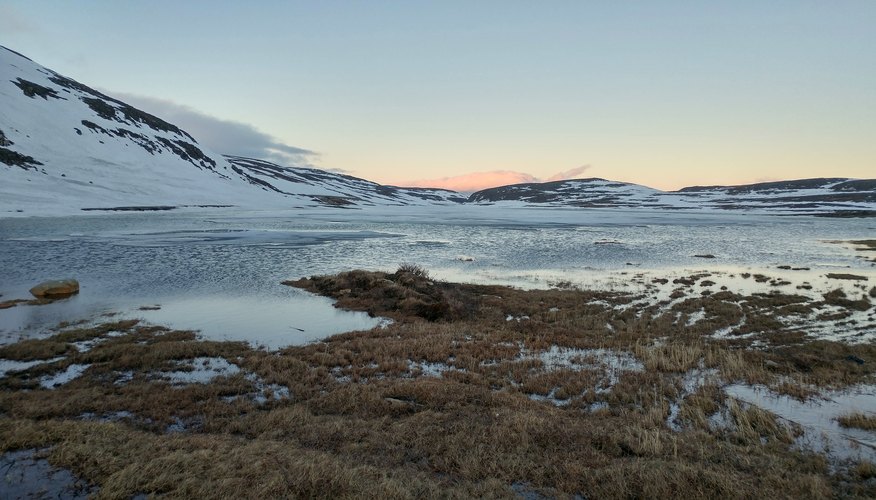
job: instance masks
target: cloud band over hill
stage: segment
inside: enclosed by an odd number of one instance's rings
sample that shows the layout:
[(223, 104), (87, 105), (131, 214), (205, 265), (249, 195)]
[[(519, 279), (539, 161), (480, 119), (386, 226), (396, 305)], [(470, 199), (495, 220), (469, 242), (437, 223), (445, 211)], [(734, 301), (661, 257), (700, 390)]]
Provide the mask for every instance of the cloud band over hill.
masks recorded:
[(315, 152), (286, 144), (274, 137), (261, 131), (249, 124), (217, 118), (184, 105), (167, 100), (125, 93), (107, 92), (109, 94), (172, 123), (177, 125), (197, 139), (201, 143), (217, 153), (269, 160), (283, 165), (308, 166), (317, 155)]

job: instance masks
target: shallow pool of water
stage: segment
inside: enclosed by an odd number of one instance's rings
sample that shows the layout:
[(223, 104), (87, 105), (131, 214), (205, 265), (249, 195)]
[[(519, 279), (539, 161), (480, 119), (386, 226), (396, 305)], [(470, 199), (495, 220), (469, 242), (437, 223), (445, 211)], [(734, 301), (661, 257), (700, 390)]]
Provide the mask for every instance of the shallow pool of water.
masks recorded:
[(876, 460), (876, 432), (839, 426), (837, 417), (851, 413), (861, 413), (876, 417), (876, 386), (868, 385), (860, 385), (841, 391), (826, 392), (820, 397), (802, 401), (783, 395), (778, 395), (763, 387), (734, 384), (724, 388), (729, 396), (769, 411), (788, 421), (799, 424), (804, 429), (804, 434), (798, 438), (798, 445), (804, 448), (822, 452), (836, 459), (866, 459), (872, 461)]

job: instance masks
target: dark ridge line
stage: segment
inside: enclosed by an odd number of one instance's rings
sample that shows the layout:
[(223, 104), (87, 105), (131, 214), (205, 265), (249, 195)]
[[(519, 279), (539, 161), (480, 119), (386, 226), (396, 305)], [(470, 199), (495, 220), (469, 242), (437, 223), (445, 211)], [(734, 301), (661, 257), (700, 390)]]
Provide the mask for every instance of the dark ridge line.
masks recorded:
[(16, 51), (2, 45), (0, 45), (0, 48), (2, 48), (12, 53), (29, 61), (34, 62), (33, 60), (26, 56)]

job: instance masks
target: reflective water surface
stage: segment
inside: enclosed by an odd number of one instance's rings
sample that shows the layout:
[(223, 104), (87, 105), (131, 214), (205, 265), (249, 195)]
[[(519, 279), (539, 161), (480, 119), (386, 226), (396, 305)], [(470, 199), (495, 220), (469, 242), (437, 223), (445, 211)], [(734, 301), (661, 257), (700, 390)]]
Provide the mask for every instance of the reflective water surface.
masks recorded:
[[(421, 264), (439, 279), (501, 283), (525, 287), (546, 287), (559, 281), (613, 288), (630, 287), (634, 273), (669, 274), (705, 269), (768, 270), (775, 276), (777, 266), (809, 267), (805, 279), (825, 281), (825, 272), (851, 272), (868, 276), (870, 286), (876, 284), (876, 270), (863, 253), (830, 241), (874, 238), (876, 220), (752, 216), (723, 212), (712, 215), (627, 210), (501, 209), (497, 207), (392, 207), (363, 210), (323, 209), (282, 212), (245, 212), (223, 209), (42, 218), (0, 219), (0, 300), (28, 297), (27, 289), (42, 280), (74, 277), (81, 282), (81, 294), (48, 306), (22, 306), (0, 311), (0, 343), (36, 334), (58, 323), (114, 312), (180, 328), (198, 329), (209, 338), (241, 339), (270, 348), (312, 341), (337, 332), (373, 327), (379, 320), (334, 309), (330, 301), (281, 285), (282, 280), (359, 268), (391, 271), (404, 262)], [(142, 306), (157, 306), (158, 310), (140, 310)]]

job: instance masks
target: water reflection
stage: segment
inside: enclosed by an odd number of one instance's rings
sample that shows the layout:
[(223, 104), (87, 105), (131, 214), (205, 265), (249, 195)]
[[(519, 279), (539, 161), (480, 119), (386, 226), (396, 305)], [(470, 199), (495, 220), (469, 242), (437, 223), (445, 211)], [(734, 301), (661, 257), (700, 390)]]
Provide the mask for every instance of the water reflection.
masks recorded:
[(140, 301), (123, 298), (93, 298), (87, 294), (41, 306), (20, 306), (0, 311), (0, 345), (15, 342), (21, 339), (45, 336), (60, 323), (83, 320), (94, 323), (124, 319), (142, 319), (151, 323), (170, 326), (177, 329), (198, 330), (201, 338), (222, 341), (245, 341), (256, 347), (276, 349), (291, 345), (299, 345), (343, 332), (370, 329), (379, 324), (382, 319), (369, 317), (366, 313), (342, 311), (333, 307), (331, 300), (292, 289), (280, 290), (274, 295), (186, 295), (162, 296), (160, 301)]
[(200, 330), (201, 337), (211, 340), (246, 341), (255, 346), (276, 349), (291, 345), (299, 345), (342, 332), (370, 329), (378, 325), (380, 320), (359, 312), (348, 312), (335, 309), (329, 299), (302, 294), (298, 294), (292, 301), (289, 297), (241, 297), (219, 296), (167, 298), (159, 310), (139, 310), (127, 313), (128, 317), (139, 317), (153, 323), (174, 325), (175, 328)]
[[(275, 346), (287, 335), (303, 341), (365, 325), (338, 312), (325, 301), (279, 285), (283, 280), (360, 268), (391, 271), (404, 261), (423, 265), (438, 279), (508, 284), (524, 287), (548, 287), (553, 282), (570, 281), (578, 285), (666, 295), (675, 287), (649, 288), (652, 278), (672, 277), (702, 269), (725, 270), (722, 283), (733, 289), (753, 287), (799, 293), (794, 286), (808, 280), (816, 292), (852, 284), (826, 283), (824, 272), (846, 268), (869, 277), (869, 287), (876, 281), (876, 270), (855, 251), (824, 241), (872, 238), (873, 221), (702, 214), (650, 213), (645, 211), (504, 209), (395, 207), (391, 209), (262, 213), (220, 210), (203, 213), (124, 214), (0, 220), (0, 292), (2, 299), (29, 298), (27, 290), (37, 282), (68, 276), (80, 280), (81, 295), (49, 306), (22, 306), (0, 311), (0, 341), (6, 342), (26, 332), (30, 334), (65, 321), (96, 317), (105, 312), (121, 311), (175, 327), (201, 329), (205, 335), (227, 336)], [(737, 278), (742, 271), (779, 277), (776, 266), (811, 267), (811, 271), (785, 275), (795, 284), (780, 288)], [(137, 311), (139, 305), (162, 304), (160, 311)], [(718, 258), (705, 262), (696, 254), (714, 254)], [(255, 340), (261, 331), (266, 341)]]

